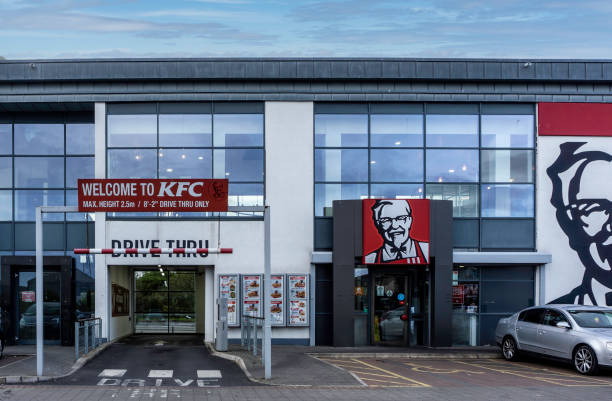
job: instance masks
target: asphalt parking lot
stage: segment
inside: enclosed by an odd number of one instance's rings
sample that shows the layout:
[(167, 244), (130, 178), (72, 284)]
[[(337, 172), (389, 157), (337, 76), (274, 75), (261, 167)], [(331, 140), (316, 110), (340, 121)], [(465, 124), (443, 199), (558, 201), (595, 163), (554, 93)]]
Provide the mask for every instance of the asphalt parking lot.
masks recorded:
[(583, 376), (573, 371), (571, 366), (560, 362), (532, 359), (516, 362), (510, 362), (500, 359), (438, 359), (434, 360), (399, 358), (376, 359), (372, 358), (327, 358), (319, 357), (318, 359), (350, 373), (364, 386), (376, 388), (399, 387), (425, 388), (430, 387), (522, 386), (601, 387), (612, 387), (612, 376), (608, 370), (597, 376)]

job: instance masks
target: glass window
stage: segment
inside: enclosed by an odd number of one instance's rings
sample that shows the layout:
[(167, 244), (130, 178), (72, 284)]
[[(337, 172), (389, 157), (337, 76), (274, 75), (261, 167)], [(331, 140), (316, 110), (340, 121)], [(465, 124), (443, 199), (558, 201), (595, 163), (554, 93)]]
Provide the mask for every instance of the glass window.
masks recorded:
[(94, 178), (94, 157), (66, 157), (66, 187), (71, 188), (77, 188), (78, 179)]
[(354, 271), (354, 311), (359, 312), (368, 313), (368, 303), (369, 273), (368, 268), (355, 268)]
[(0, 154), (12, 154), (12, 124), (0, 124), (0, 143), (4, 145), (0, 147)]
[(486, 184), (481, 187), (482, 201), (482, 217), (534, 217), (534, 187), (530, 184)]
[(66, 124), (66, 154), (94, 154), (95, 151), (94, 146), (94, 134), (95, 128), (94, 124)]
[(478, 115), (427, 115), (426, 120), (426, 141), (427, 147), (478, 147), (479, 143), (478, 134)]
[(564, 322), (569, 323), (567, 320), (561, 313), (554, 310), (547, 310), (543, 321), (543, 325), (555, 326), (560, 322)]
[(325, 115), (315, 115), (315, 146), (320, 147), (368, 147), (368, 116), (360, 114), (335, 114)]
[(212, 178), (212, 151), (209, 149), (159, 149), (159, 178)]
[[(537, 308), (533, 309), (527, 310), (523, 316), (523, 321), (531, 323), (540, 324), (543, 318), (543, 317), (545, 310), (540, 308)], [(530, 286), (533, 288), (533, 285)]]
[[(228, 206), (264, 206), (264, 191), (263, 184), (246, 184), (232, 183), (230, 182), (228, 190)], [(243, 213), (246, 215), (253, 215), (253, 213)], [(241, 215), (240, 213), (235, 215)]]
[(64, 154), (64, 124), (14, 124), (15, 136), (15, 154), (28, 155), (60, 155)]
[(0, 187), (8, 188), (12, 186), (12, 157), (0, 157)]
[[(65, 206), (78, 206), (78, 190), (67, 190), (66, 193)], [(66, 221), (87, 221), (87, 213), (66, 213)], [(93, 221), (93, 218), (90, 218), (89, 221)]]
[(428, 184), (426, 187), (426, 198), (437, 200), (451, 200), (453, 203), (453, 217), (478, 217), (478, 185), (454, 184)]
[(419, 147), (423, 146), (423, 115), (371, 115), (370, 120), (370, 138), (372, 147)]
[(214, 178), (227, 178), (231, 181), (263, 181), (264, 177), (263, 162), (264, 153), (262, 149), (233, 149), (217, 150), (214, 150)]
[(458, 272), (458, 277), (457, 277), (459, 281), (478, 281), (480, 277), (480, 268), (476, 267), (459, 267)]
[(482, 123), (482, 136), (481, 147), (534, 147), (534, 117), (531, 115), (482, 115), (481, 119)]
[(12, 205), (13, 207), (12, 198), (12, 190), (0, 190), (0, 221), (8, 221), (12, 220)]
[(368, 195), (368, 184), (315, 184), (315, 216), (332, 216), (332, 200), (355, 199), (365, 199)]
[(64, 158), (58, 157), (17, 157), (14, 159), (15, 167), (15, 187), (20, 188), (60, 188), (64, 187)]
[(428, 182), (477, 182), (479, 174), (478, 159), (478, 151), (466, 149), (428, 149), (426, 155), (426, 177)]
[(214, 117), (213, 127), (214, 133), (214, 146), (219, 147), (264, 146), (263, 133), (263, 114), (216, 114)]
[(573, 310), (569, 311), (569, 312), (579, 326), (586, 328), (604, 328), (608, 329), (612, 328), (612, 312), (606, 311)]
[(159, 146), (168, 146), (172, 147), (176, 146), (195, 147), (210, 147), (212, 144), (212, 127), (211, 123), (212, 119), (211, 115), (205, 114), (159, 114)]
[(481, 153), (481, 180), (484, 182), (533, 182), (533, 151), (529, 150), (483, 150)]
[(417, 182), (423, 180), (423, 150), (401, 149), (372, 149), (370, 154), (371, 160), (370, 160), (371, 182)]
[(368, 181), (368, 151), (365, 149), (337, 149), (329, 150), (315, 149), (315, 181)]
[(108, 178), (157, 178), (157, 151), (154, 149), (117, 149), (108, 151)]
[[(15, 221), (35, 221), (35, 208), (39, 206), (64, 206), (64, 190), (15, 190)], [(49, 220), (60, 221), (64, 218), (62, 213), (49, 213), (44, 216), (44, 220)]]
[(170, 291), (195, 291), (195, 277), (194, 273), (190, 272), (180, 272), (172, 271), (169, 272), (170, 286)]
[(370, 198), (389, 199), (416, 199), (423, 198), (423, 184), (371, 184), (370, 194)]
[(147, 115), (108, 115), (108, 138), (107, 147), (153, 147), (157, 146), (157, 115), (153, 114)]

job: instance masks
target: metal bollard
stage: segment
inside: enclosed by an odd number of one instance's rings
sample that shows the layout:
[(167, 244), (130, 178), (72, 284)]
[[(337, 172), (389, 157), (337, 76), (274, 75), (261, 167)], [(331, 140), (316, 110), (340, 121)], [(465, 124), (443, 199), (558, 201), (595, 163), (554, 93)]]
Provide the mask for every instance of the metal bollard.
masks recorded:
[(245, 322), (247, 326), (247, 350), (250, 351), (251, 349), (251, 345), (250, 334), (251, 336), (250, 329), (250, 323), (248, 318), (245, 318)]
[(89, 334), (88, 325), (88, 321), (85, 321), (84, 325), (85, 333), (85, 353), (86, 355), (89, 351)]
[(100, 343), (102, 340), (102, 320), (100, 319), (98, 319), (99, 324), (98, 327), (98, 336)]
[(78, 360), (79, 356), (79, 323), (77, 322), (75, 322), (75, 360)]
[(253, 355), (257, 356), (257, 324), (257, 320), (255, 319), (253, 319), (254, 331), (253, 350)]

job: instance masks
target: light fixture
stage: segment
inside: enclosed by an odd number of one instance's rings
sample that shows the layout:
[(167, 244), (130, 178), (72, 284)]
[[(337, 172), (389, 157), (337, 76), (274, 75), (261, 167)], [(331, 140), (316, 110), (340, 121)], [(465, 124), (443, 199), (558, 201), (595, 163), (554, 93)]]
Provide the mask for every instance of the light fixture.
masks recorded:
[(198, 156), (198, 160), (202, 160), (205, 158), (202, 156)]
[(422, 193), (422, 188), (418, 188), (418, 192), (421, 193)]
[(136, 155), (135, 158), (136, 160), (140, 160), (141, 156), (140, 155)]
[(374, 160), (370, 161), (370, 164), (376, 164), (376, 162), (377, 161)]
[(461, 169), (463, 170), (461, 171), (466, 171), (467, 170), (467, 166), (465, 165), (466, 164), (462, 165)]
[(510, 182), (514, 182), (514, 178), (510, 178), (509, 181)]
[(448, 171), (449, 173), (453, 173), (456, 171), (453, 169), (449, 169)]
[(228, 172), (226, 172), (225, 175), (228, 176), (231, 174)]
[(185, 159), (186, 157), (185, 153), (184, 155), (183, 153), (181, 156), (182, 159)]
[(159, 157), (163, 157), (163, 153), (161, 152), (159, 152)]
[(443, 181), (441, 176), (440, 178), (439, 176), (438, 181), (438, 182), (442, 182)]
[(402, 143), (400, 141), (396, 141), (395, 144), (395, 145), (399, 145)]
[(490, 190), (492, 188), (489, 186), (487, 186), (487, 190)]
[(173, 172), (173, 169), (171, 168), (167, 168), (166, 171), (169, 172)]

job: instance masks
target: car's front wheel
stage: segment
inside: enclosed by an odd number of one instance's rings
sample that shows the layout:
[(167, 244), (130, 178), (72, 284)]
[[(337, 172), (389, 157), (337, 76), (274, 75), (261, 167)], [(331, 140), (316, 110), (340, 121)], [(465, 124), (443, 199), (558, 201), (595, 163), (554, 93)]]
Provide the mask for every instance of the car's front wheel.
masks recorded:
[(592, 348), (586, 345), (581, 345), (583, 346), (578, 347), (574, 353), (573, 361), (575, 369), (582, 374), (588, 375), (592, 375), (597, 372), (598, 366), (597, 358)]
[(508, 336), (503, 339), (502, 344), (502, 353), (505, 360), (511, 361), (515, 361), (518, 357), (518, 349), (515, 341), (512, 337)]

